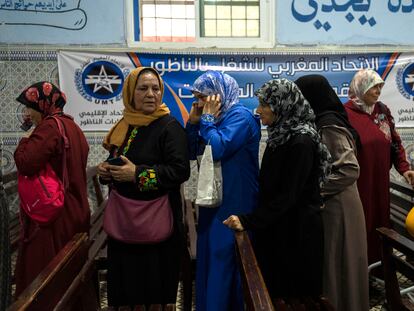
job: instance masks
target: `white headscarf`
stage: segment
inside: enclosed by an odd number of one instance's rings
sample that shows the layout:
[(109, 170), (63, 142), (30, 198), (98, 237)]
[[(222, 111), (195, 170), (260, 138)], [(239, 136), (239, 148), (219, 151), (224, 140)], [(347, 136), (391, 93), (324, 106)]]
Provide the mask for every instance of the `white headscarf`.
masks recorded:
[(362, 98), (367, 91), (371, 88), (379, 84), (384, 84), (384, 81), (377, 72), (371, 69), (362, 69), (356, 73), (351, 82), (348, 96), (352, 100), (362, 109), (370, 114), (374, 108), (374, 106), (367, 106)]

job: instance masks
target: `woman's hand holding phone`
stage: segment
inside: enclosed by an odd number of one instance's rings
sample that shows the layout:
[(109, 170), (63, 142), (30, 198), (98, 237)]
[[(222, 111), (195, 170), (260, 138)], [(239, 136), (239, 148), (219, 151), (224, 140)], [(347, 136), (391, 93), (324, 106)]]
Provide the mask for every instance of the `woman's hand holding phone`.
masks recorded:
[(125, 162), (121, 159), (123, 158), (117, 157), (113, 157), (115, 158), (111, 158), (106, 161), (111, 165), (120, 166), (121, 166), (125, 164)]
[(111, 175), (108, 168), (109, 164), (107, 162), (103, 162), (99, 164), (98, 164), (97, 168), (97, 172), (100, 178), (106, 181), (110, 181), (111, 179)]
[(203, 110), (203, 103), (197, 102), (193, 102), (190, 112), (189, 116), (189, 120), (191, 124), (197, 124), (200, 122), (200, 118)]
[[(134, 182), (135, 180), (135, 171), (136, 167), (134, 163), (132, 163), (129, 159), (122, 155), (120, 157), (108, 160), (108, 165), (109, 171), (112, 177), (115, 181), (122, 182)], [(115, 164), (113, 164), (109, 163), (111, 162)]]

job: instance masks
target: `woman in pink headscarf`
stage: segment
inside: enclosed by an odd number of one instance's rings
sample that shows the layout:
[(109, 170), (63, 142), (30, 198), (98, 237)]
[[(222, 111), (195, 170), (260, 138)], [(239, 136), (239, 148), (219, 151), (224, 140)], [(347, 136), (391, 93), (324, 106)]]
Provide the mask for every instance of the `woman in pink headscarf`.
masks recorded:
[(388, 107), (378, 100), (384, 83), (383, 79), (372, 69), (363, 69), (356, 73), (350, 85), (349, 100), (345, 105), (350, 123), (357, 131), (360, 137), (360, 144), (357, 156), (360, 167), (360, 175), (358, 181), (358, 188), (365, 215), (368, 243), (368, 260), (369, 264), (375, 263), (381, 259), (379, 241), (375, 229), (382, 226), (390, 227), (390, 202), (389, 191), (390, 169), (392, 164), (400, 174), (404, 176), (408, 183), (414, 186), (414, 172), (410, 170), (410, 166), (406, 159), (405, 151), (402, 145), (400, 137), (395, 128), (394, 120)]

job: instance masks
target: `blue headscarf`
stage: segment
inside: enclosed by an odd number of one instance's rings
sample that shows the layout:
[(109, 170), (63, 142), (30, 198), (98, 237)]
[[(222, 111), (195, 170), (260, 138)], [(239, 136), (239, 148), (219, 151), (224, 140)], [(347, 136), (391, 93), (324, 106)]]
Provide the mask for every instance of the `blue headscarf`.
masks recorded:
[(220, 116), (216, 121), (216, 122), (222, 119), (226, 113), (231, 107), (239, 102), (238, 95), (239, 97), (239, 88), (238, 84), (234, 78), (227, 74), (222, 73), (217, 71), (211, 71), (211, 70), (204, 73), (204, 74), (197, 78), (192, 87), (192, 92), (198, 92), (202, 94), (207, 96), (211, 95), (220, 94), (221, 102), (221, 112)]

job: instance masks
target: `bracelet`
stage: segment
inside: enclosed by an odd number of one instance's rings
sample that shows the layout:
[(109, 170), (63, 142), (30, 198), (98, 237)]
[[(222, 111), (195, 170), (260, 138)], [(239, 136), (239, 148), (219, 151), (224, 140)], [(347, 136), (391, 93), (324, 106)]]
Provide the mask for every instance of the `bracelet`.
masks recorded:
[(205, 122), (215, 122), (215, 117), (211, 114), (202, 114), (201, 116), (201, 120)]

